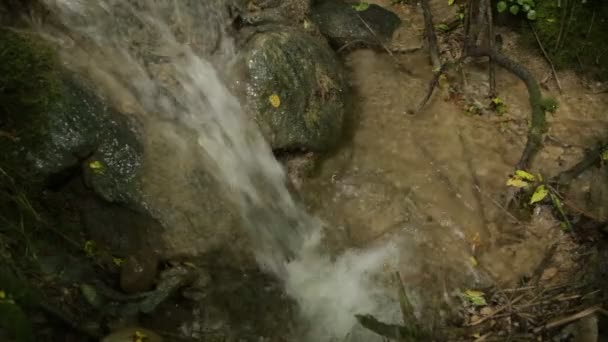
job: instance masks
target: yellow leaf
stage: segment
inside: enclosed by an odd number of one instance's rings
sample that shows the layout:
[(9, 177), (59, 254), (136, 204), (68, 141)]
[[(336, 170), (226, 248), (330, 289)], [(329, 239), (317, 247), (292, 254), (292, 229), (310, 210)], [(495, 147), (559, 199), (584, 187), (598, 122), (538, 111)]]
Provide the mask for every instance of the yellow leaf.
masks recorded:
[(3, 299), (7, 298), (6, 297), (6, 293), (2, 290), (0, 290), (0, 300)]
[(541, 185), (537, 187), (535, 191), (532, 195), (530, 200), (530, 204), (533, 204), (541, 201), (547, 196), (549, 192), (545, 185)]
[(515, 173), (516, 176), (522, 179), (527, 181), (534, 182), (536, 178), (535, 177), (535, 176), (523, 170), (516, 170)]
[(503, 100), (497, 97), (496, 97), (492, 99), (492, 103), (494, 103), (496, 105), (500, 105), (504, 104)]
[(101, 169), (103, 168), (103, 164), (99, 161), (93, 161), (89, 163), (89, 167), (92, 169)]
[(94, 241), (89, 240), (85, 242), (83, 249), (88, 257), (93, 257), (95, 254), (97, 249)]
[(465, 291), (465, 295), (468, 297), (477, 297), (484, 296), (485, 294), (484, 292), (475, 290), (470, 290), (470, 289)]
[(276, 108), (277, 108), (280, 106), (281, 102), (280, 98), (277, 94), (273, 94), (269, 97), (269, 101), (272, 106)]
[(450, 6), (454, 4), (455, 0), (448, 0), (448, 5)]
[(509, 186), (520, 188), (524, 188), (528, 186), (530, 184), (518, 177), (512, 177), (507, 181), (506, 185)]
[(603, 152), (601, 156), (602, 160), (608, 160), (608, 150), (607, 150), (603, 151)]
[(133, 342), (143, 342), (148, 340), (148, 337), (143, 333), (139, 331), (135, 331), (134, 335), (132, 336), (133, 338)]
[(183, 265), (191, 268), (197, 268), (195, 264), (191, 262), (183, 262)]
[(104, 172), (104, 166), (102, 162), (98, 161), (93, 161), (89, 163), (89, 167), (94, 173), (103, 174)]
[(473, 267), (474, 267), (478, 266), (478, 262), (476, 258), (474, 256), (470, 256), (469, 259), (470, 262)]
[(123, 258), (115, 257), (114, 256), (112, 260), (115, 265), (119, 267), (123, 265), (125, 261), (125, 259)]

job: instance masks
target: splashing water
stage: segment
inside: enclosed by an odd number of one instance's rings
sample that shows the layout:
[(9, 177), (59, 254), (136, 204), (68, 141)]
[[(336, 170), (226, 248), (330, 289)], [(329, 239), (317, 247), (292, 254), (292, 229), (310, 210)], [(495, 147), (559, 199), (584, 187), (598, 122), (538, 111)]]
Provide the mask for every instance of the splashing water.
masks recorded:
[[(381, 248), (364, 253), (346, 253), (333, 261), (320, 250), (321, 223), (299, 207), (287, 191), (285, 173), (253, 122), (247, 119), (236, 97), (231, 94), (218, 70), (229, 70), (237, 57), (234, 47), (223, 26), (229, 21), (226, 1), (165, 0), (161, 1), (137, 0), (44, 0), (50, 11), (56, 16), (72, 38), (91, 45), (111, 63), (95, 65), (135, 97), (150, 120), (163, 120), (186, 128), (195, 135), (198, 148), (208, 170), (224, 188), (224, 193), (240, 210), (246, 228), (253, 242), (257, 258), (261, 266), (280, 277), (285, 283), (287, 293), (297, 300), (303, 314), (315, 328), (312, 339), (344, 337), (355, 324), (354, 313), (377, 313), (378, 305), (369, 276), (382, 262), (395, 253), (394, 249)], [(162, 59), (171, 70), (162, 75), (150, 67), (149, 59)], [(172, 26), (176, 22), (188, 24), (196, 34), (188, 35)]]

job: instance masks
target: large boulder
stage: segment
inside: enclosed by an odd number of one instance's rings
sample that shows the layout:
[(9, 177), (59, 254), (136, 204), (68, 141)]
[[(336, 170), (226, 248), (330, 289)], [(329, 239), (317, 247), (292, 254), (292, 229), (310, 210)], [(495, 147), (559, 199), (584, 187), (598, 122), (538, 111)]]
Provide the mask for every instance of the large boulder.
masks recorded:
[(401, 21), (396, 14), (380, 6), (373, 4), (356, 6), (339, 0), (333, 0), (329, 1), (323, 1), (312, 8), (311, 15), (311, 19), (319, 28), (322, 34), (327, 37), (334, 47), (338, 48), (349, 45), (358, 44), (369, 46), (376, 46), (387, 42), (392, 38), (393, 32), (400, 26)]
[(247, 96), (247, 107), (254, 115), (264, 135), (273, 149), (287, 150), (292, 149), (303, 149), (311, 151), (325, 151), (332, 147), (337, 141), (341, 133), (345, 114), (346, 88), (341, 68), (333, 52), (326, 43), (294, 28), (279, 26), (272, 26), (253, 36), (245, 48), (243, 56), (248, 83)]

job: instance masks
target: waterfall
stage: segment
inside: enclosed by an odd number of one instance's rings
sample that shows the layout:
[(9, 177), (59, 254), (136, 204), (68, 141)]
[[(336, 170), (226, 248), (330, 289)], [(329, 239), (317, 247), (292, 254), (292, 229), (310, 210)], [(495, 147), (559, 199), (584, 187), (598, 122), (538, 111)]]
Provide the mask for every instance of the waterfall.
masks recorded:
[[(253, 243), (252, 247), (262, 268), (277, 275), (285, 284), (286, 292), (298, 301), (304, 316), (310, 320), (316, 339), (336, 337), (343, 338), (355, 324), (354, 313), (374, 313), (379, 309), (368, 273), (376, 269), (393, 251), (386, 248), (361, 253), (349, 252), (333, 260), (319, 248), (322, 232), (319, 220), (305, 212), (291, 196), (286, 187), (286, 175), (253, 121), (247, 118), (238, 100), (224, 82), (225, 71), (230, 70), (238, 54), (226, 30), (229, 19), (226, 0), (42, 0), (73, 39), (94, 47), (109, 63), (95, 65), (136, 98), (149, 120), (163, 120), (185, 128), (196, 137), (197, 147), (210, 174), (216, 178), (227, 198), (239, 208), (243, 224)], [(162, 60), (168, 71), (161, 73), (152, 67), (151, 60)]]

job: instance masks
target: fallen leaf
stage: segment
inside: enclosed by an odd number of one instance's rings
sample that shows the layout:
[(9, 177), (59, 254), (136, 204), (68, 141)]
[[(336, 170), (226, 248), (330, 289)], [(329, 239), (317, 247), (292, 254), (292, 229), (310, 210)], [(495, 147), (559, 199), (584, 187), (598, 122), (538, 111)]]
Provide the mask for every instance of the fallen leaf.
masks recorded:
[(134, 335), (133, 336), (133, 342), (144, 342), (148, 340), (148, 338), (146, 335), (139, 331), (135, 331)]
[(529, 182), (534, 182), (536, 178), (535, 177), (535, 176), (526, 171), (522, 170), (516, 170), (515, 173), (515, 175), (524, 180), (531, 181)]
[(556, 276), (558, 272), (557, 268), (553, 267), (552, 267), (544, 270), (541, 276), (541, 280), (544, 281), (548, 280)]
[(472, 290), (466, 290), (464, 294), (471, 303), (476, 306), (483, 306), (487, 305), (487, 303), (484, 297), (484, 293), (480, 291)]
[(470, 256), (469, 259), (469, 261), (473, 267), (474, 267), (478, 266), (478, 262), (477, 260), (474, 256)]
[(530, 204), (533, 204), (542, 201), (549, 193), (549, 191), (545, 185), (539, 185), (536, 189), (534, 193), (532, 195), (530, 200)]
[(280, 98), (277, 94), (273, 94), (269, 96), (269, 101), (271, 105), (275, 108), (277, 108), (280, 106), (281, 102)]
[(353, 9), (355, 9), (357, 11), (364, 11), (368, 9), (369, 8), (369, 4), (365, 2), (361, 2), (361, 3), (354, 5), (353, 4)]
[(520, 178), (515, 176), (515, 177), (510, 178), (505, 185), (520, 188), (524, 188), (530, 185), (529, 184), (529, 183), (524, 180), (523, 180)]
[(119, 267), (123, 265), (125, 261), (125, 259), (123, 258), (115, 257), (114, 256), (112, 260), (115, 265)]

